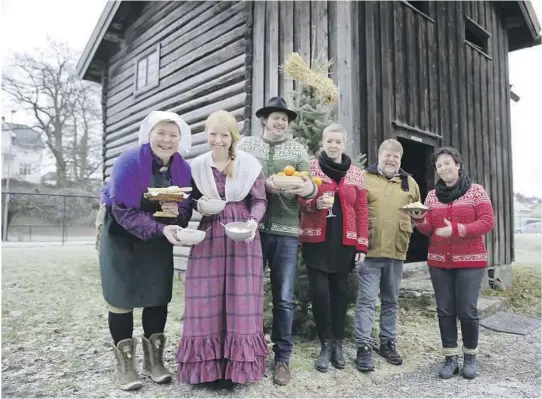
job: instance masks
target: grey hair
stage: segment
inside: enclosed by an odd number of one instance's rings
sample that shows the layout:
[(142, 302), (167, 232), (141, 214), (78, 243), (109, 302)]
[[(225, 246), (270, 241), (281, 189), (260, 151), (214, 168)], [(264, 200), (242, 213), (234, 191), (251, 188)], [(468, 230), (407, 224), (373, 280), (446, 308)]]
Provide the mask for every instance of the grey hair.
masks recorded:
[(328, 133), (333, 132), (342, 133), (344, 137), (344, 141), (346, 144), (347, 138), (347, 132), (346, 130), (341, 124), (337, 123), (331, 123), (331, 124), (327, 126), (324, 130), (322, 134), (322, 141), (324, 141), (327, 134)]
[(395, 152), (400, 152), (402, 158), (403, 152), (403, 148), (400, 142), (394, 139), (386, 139), (388, 140), (383, 141), (380, 146), (378, 150), (378, 154), (380, 154), (385, 150), (387, 150)]

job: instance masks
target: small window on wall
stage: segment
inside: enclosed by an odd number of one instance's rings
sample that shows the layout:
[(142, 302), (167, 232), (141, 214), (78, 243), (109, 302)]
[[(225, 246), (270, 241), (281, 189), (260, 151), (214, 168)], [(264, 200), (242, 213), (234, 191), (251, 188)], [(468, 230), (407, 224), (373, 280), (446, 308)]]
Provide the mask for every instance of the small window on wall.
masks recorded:
[(489, 57), (489, 40), (491, 36), (490, 33), (483, 28), (473, 20), (469, 17), (465, 17), (465, 42), (476, 50), (480, 52), (484, 55)]
[(146, 91), (158, 86), (159, 82), (159, 71), (160, 49), (159, 44), (152, 53), (147, 53), (142, 57), (136, 60), (135, 65), (135, 95)]
[(430, 14), (429, 13), (429, 2), (427, 1), (408, 1), (406, 2), (422, 13), (426, 15)]
[(430, 16), (430, 2), (428, 1), (408, 1), (402, 0), (401, 3), (405, 6), (412, 10), (415, 13), (421, 16), (425, 19), (433, 23), (436, 22)]
[(19, 168), (19, 175), (22, 176), (27, 176), (32, 174), (32, 165), (29, 163), (20, 163)]

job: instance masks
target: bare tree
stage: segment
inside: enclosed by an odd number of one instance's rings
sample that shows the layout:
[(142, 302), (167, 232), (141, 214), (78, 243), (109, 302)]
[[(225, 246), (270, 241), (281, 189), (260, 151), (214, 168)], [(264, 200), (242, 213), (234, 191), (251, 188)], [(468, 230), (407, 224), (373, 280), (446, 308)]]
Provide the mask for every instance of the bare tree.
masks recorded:
[(100, 136), (100, 106), (97, 85), (82, 81), (77, 77), (75, 70), (76, 55), (68, 46), (49, 40), (47, 51), (33, 54), (15, 54), (3, 70), (2, 90), (8, 94), (14, 104), (29, 114), (34, 121), (34, 128), (44, 134), (47, 146), (55, 159), (56, 167), (56, 181), (58, 185), (65, 185), (69, 182), (85, 183), (102, 162), (99, 156)]

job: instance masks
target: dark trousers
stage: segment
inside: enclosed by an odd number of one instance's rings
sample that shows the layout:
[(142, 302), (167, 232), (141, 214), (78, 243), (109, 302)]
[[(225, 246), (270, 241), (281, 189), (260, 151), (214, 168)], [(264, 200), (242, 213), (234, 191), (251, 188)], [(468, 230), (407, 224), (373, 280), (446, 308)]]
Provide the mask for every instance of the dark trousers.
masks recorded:
[(476, 349), (478, 345), (479, 329), (479, 320), (477, 310), (477, 304), (482, 280), (486, 269), (480, 268), (447, 269), (434, 267), (429, 267), (430, 275), (435, 294), (441, 339), (443, 348), (454, 348), (458, 347), (457, 326), (457, 319), (460, 320), (463, 344), (466, 349)]
[[(133, 315), (133, 310), (125, 313), (115, 313), (110, 311), (108, 315), (108, 322), (111, 335), (115, 344), (123, 340), (132, 338), (134, 326)], [(152, 334), (163, 333), (164, 331), (168, 313), (168, 305), (152, 307), (143, 308), (142, 317), (142, 324), (145, 336), (148, 340)]]
[(294, 287), (297, 263), (298, 245), (298, 237), (282, 236), (271, 234), (261, 233), (260, 235), (264, 265), (270, 266), (270, 277), (272, 294), (273, 310), (273, 319), (271, 339), (274, 343), (273, 350), (275, 354), (275, 362), (288, 362), (293, 348), (292, 329), (294, 309)]
[(307, 266), (307, 271), (312, 299), (312, 310), (319, 338), (322, 340), (333, 339), (344, 339), (344, 334), (347, 306), (347, 298), (348, 274), (329, 273)]

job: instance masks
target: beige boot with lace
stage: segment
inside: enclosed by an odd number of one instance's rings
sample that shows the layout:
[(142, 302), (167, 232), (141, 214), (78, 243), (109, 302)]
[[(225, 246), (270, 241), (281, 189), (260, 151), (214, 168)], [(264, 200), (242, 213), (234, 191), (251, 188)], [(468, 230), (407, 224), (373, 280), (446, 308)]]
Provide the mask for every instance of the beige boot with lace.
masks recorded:
[(172, 376), (163, 363), (163, 355), (166, 339), (165, 335), (161, 333), (151, 334), (148, 340), (143, 335), (142, 340), (144, 359), (142, 374), (151, 378), (153, 382), (160, 384), (169, 382), (172, 380)]
[(114, 345), (114, 352), (117, 362), (117, 376), (119, 387), (123, 390), (127, 391), (140, 389), (142, 385), (136, 369), (135, 357), (135, 353), (137, 342), (135, 339), (125, 339), (117, 343), (116, 348)]

